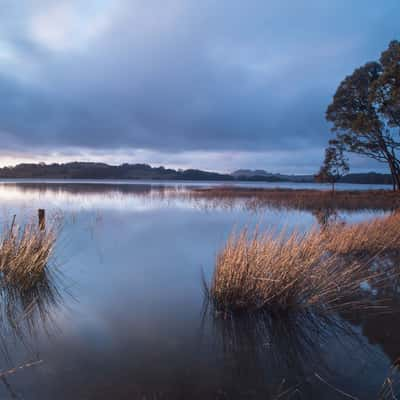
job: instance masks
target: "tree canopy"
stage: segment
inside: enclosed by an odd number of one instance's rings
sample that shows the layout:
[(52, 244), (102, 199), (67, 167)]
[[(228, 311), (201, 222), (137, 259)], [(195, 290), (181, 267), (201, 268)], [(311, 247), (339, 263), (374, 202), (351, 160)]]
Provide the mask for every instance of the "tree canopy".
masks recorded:
[(400, 162), (399, 158), (400, 144), (400, 41), (392, 41), (387, 49), (382, 53), (379, 62), (370, 62), (357, 69), (343, 80), (337, 89), (332, 102), (328, 107), (326, 113), (326, 119), (334, 124), (332, 130), (336, 133), (336, 141), (347, 151), (363, 155), (387, 164), (392, 176), (394, 189), (400, 190)]

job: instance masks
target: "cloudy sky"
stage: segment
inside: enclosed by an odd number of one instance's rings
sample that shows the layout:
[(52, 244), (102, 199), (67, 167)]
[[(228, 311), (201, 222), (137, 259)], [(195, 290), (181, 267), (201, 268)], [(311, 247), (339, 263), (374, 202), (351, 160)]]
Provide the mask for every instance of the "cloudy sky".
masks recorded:
[[(377, 59), (390, 40), (400, 38), (400, 0), (150, 0), (2, 0), (0, 10), (0, 165), (9, 165), (24, 161), (43, 161), (94, 160), (112, 163), (139, 162), (176, 167), (190, 167), (226, 171), (242, 168), (261, 168), (276, 172), (315, 172), (323, 157), (323, 148), (331, 134), (324, 118), (324, 112), (339, 82), (356, 67), (370, 60)], [(363, 159), (355, 159), (352, 170), (367, 170), (383, 168)]]

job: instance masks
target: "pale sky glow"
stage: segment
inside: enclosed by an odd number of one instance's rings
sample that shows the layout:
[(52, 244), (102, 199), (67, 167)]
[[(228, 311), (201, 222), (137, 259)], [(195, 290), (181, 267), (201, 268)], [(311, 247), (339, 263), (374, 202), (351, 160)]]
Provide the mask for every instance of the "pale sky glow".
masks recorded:
[(100, 2), (88, 1), (84, 3), (71, 1), (60, 1), (44, 8), (38, 7), (38, 12), (34, 12), (31, 18), (29, 30), (31, 34), (31, 38), (40, 46), (42, 46), (52, 51), (60, 51), (88, 50), (88, 47), (103, 33), (111, 26), (114, 8)]
[[(123, 162), (141, 162), (178, 168), (197, 168), (227, 172), (240, 168), (256, 168), (285, 173), (314, 173), (323, 159), (323, 149), (331, 135), (323, 115), (336, 87), (345, 76), (364, 63), (378, 58), (391, 40), (400, 38), (400, 3), (396, 0), (388, 0), (378, 3), (371, 0), (303, 0), (296, 2), (289, 0), (220, 1), (170, 0), (40, 0), (22, 0), (17, 2), (5, 0), (0, 15), (0, 88), (2, 95), (0, 107), (0, 165), (10, 165), (22, 162), (100, 161), (115, 164)], [(385, 170), (368, 160), (355, 160), (351, 170)]]

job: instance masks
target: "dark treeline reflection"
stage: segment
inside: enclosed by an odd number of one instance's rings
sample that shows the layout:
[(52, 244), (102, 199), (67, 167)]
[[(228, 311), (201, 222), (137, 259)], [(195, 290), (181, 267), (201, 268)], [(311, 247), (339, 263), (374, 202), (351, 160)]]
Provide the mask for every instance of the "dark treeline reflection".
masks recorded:
[(124, 194), (147, 195), (152, 192), (162, 193), (168, 188), (162, 185), (156, 186), (145, 184), (123, 185), (104, 183), (89, 184), (85, 183), (39, 183), (41, 182), (34, 183), (20, 182), (18, 183), (8, 183), (3, 185), (8, 186), (12, 186), (24, 192), (32, 192), (56, 194), (58, 193), (79, 194), (110, 194), (115, 193)]

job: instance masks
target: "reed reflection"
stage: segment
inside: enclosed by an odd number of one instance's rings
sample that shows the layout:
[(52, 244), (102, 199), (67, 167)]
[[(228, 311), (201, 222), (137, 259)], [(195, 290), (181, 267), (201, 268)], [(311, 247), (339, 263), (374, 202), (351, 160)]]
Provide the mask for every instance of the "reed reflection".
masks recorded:
[[(365, 356), (369, 355), (373, 359), (374, 355), (360, 337), (355, 326), (338, 315), (323, 315), (310, 312), (293, 313), (289, 312), (284, 315), (274, 315), (266, 312), (246, 313), (238, 315), (217, 312), (206, 302), (203, 313), (203, 338), (208, 338), (211, 342), (204, 345), (212, 347), (215, 359), (222, 364), (224, 378), (230, 376), (230, 380), (225, 382), (228, 398), (240, 398), (246, 393), (257, 393), (254, 398), (297, 398), (295, 394), (302, 395), (298, 398), (314, 398), (319, 392), (324, 393), (326, 382), (335, 381), (335, 373), (323, 349), (327, 347), (334, 347), (341, 356), (359, 349)], [(240, 386), (234, 383), (240, 381)]]
[(37, 367), (44, 362), (40, 355), (37, 342), (44, 335), (48, 338), (57, 331), (57, 325), (53, 314), (64, 304), (63, 292), (61, 288), (63, 277), (59, 271), (51, 270), (46, 270), (41, 275), (32, 285), (24, 287), (3, 283), (0, 288), (0, 346), (1, 362), (0, 377), (8, 394), (14, 399), (20, 398), (8, 379), (8, 377), (28, 368)]

